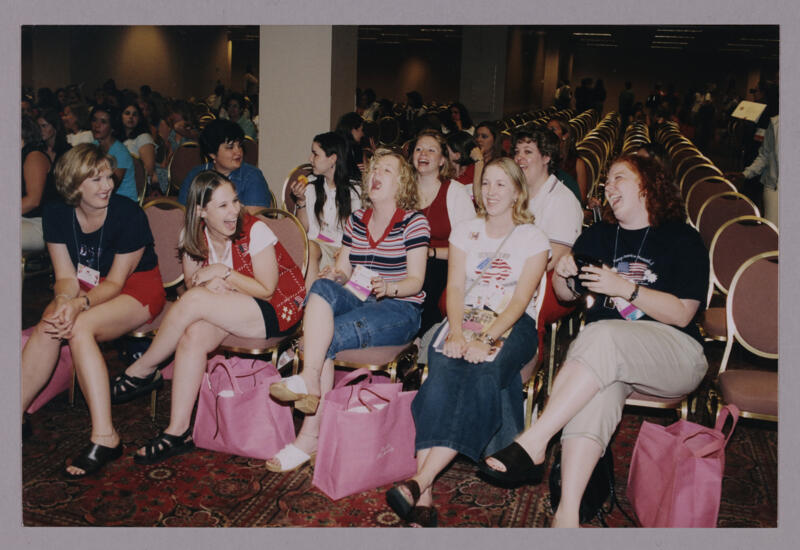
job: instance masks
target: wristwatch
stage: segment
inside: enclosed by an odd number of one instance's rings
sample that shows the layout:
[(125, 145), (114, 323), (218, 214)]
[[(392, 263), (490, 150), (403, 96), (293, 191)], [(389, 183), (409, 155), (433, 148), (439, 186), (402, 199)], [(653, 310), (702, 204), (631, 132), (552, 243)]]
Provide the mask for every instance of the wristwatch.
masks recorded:
[(487, 333), (483, 332), (482, 332), (475, 336), (476, 340), (489, 345), (490, 347), (495, 345), (496, 341), (496, 339), (491, 337)]
[(638, 283), (635, 283), (635, 286), (633, 291), (628, 300), (631, 303), (638, 297), (640, 286)]

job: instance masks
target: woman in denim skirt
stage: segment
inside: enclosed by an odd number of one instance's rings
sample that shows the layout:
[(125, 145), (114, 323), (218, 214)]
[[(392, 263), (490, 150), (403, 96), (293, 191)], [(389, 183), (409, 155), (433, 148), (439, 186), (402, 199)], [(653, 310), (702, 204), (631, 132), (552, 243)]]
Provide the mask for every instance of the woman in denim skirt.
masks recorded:
[[(416, 426), (417, 474), (386, 493), (387, 502), (397, 514), (411, 524), (435, 527), (438, 515), (432, 505), (432, 485), (436, 476), (460, 453), (477, 462), (484, 454), (488, 446), (499, 433), (506, 433), (500, 445), (508, 444), (522, 425), (522, 407), (514, 407), (510, 429), (503, 429), (508, 417), (503, 411), (503, 391), (521, 393), (520, 369), (536, 354), (535, 295), (551, 250), (547, 236), (532, 224), (533, 218), (528, 209), (527, 185), (520, 169), (510, 158), (492, 160), (484, 170), (480, 192), (476, 197), (479, 217), (459, 223), (449, 235), (447, 310), (448, 321), (434, 339), (429, 350), (429, 375), (411, 406)], [(467, 308), (494, 319), (470, 330), (461, 329)]]

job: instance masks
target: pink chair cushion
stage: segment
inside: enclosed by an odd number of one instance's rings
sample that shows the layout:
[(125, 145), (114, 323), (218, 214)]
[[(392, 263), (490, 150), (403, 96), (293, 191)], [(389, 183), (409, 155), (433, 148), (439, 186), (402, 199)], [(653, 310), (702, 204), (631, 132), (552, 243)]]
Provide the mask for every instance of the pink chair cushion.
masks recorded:
[(686, 397), (685, 395), (673, 398), (660, 397), (634, 391), (633, 393), (628, 396), (627, 400), (631, 400), (644, 401), (656, 404), (659, 403), (663, 404), (667, 408), (677, 408)]
[(718, 384), (725, 403), (733, 403), (743, 411), (776, 416), (778, 415), (778, 377), (777, 372), (739, 369), (735, 370), (727, 370), (719, 375)]

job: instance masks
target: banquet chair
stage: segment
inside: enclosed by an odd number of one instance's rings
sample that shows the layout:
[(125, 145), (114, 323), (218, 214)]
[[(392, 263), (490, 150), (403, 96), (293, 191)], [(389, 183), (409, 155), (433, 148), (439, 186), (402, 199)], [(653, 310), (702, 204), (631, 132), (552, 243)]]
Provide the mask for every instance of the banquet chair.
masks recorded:
[(191, 170), (193, 168), (203, 163), (203, 156), (200, 148), (197, 142), (191, 141), (186, 141), (181, 144), (173, 154), (170, 160), (168, 168), (168, 179), (169, 183), (168, 194), (173, 190), (178, 193), (184, 180)]
[[(294, 168), (289, 174), (283, 184), (281, 193), (282, 197), (282, 209), (294, 214), (296, 213), (295, 201), (291, 191), (291, 186), (299, 177), (303, 176), (307, 179), (312, 173), (311, 163), (304, 163)], [(273, 207), (277, 208), (277, 204)]]
[[(258, 141), (250, 136), (245, 136), (244, 140), (242, 141), (242, 145), (244, 152), (243, 158), (244, 162), (257, 167), (258, 165)], [(272, 204), (274, 205), (274, 201)]]
[(147, 178), (144, 169), (144, 165), (140, 158), (132, 157), (134, 166), (134, 176), (137, 193), (137, 201), (141, 207), (143, 203), (147, 190)]
[[(301, 269), (304, 278), (306, 273), (308, 260), (308, 239), (301, 222), (292, 214), (284, 210), (273, 208), (265, 208), (256, 212), (257, 217), (266, 223), (295, 262)], [(220, 345), (221, 351), (226, 354), (236, 354), (262, 356), (277, 366), (279, 354), (293, 345), (299, 337), (301, 330), (298, 323), (298, 328), (290, 334), (283, 336), (278, 336), (267, 338), (244, 338), (229, 334)]]
[(717, 167), (710, 163), (709, 163), (691, 165), (680, 177), (678, 182), (682, 197), (685, 201), (687, 195), (693, 184), (709, 176), (717, 176), (722, 177), (722, 173)]
[(723, 192), (707, 199), (700, 208), (697, 214), (696, 227), (706, 248), (709, 249), (714, 235), (721, 225), (733, 218), (746, 215), (760, 216), (760, 212), (753, 202), (746, 196), (737, 192)]
[(718, 176), (708, 176), (695, 182), (688, 191), (685, 200), (685, 210), (689, 224), (694, 227), (697, 228), (697, 219), (700, 209), (707, 199), (719, 194), (726, 192), (735, 192), (736, 188), (730, 181)]
[[(727, 340), (708, 410), (718, 415), (724, 404), (734, 404), (739, 408), (741, 417), (778, 422), (778, 371), (743, 368), (728, 369), (733, 345), (737, 342), (748, 351), (758, 356), (771, 359), (778, 359), (778, 287), (779, 275), (778, 250), (772, 250), (755, 255), (740, 266), (732, 280), (726, 303), (727, 321)], [(714, 412), (712, 400), (718, 405)]]

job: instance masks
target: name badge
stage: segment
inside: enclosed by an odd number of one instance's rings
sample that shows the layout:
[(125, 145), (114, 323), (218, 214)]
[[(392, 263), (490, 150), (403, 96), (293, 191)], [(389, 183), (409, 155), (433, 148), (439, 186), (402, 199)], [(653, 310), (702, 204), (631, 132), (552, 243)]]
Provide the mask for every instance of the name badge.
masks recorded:
[(345, 284), (345, 287), (363, 302), (371, 294), (372, 288), (371, 280), (377, 276), (377, 273), (361, 265), (356, 265), (350, 278)]
[(89, 267), (83, 264), (79, 263), (77, 267), (77, 277), (82, 287), (94, 288), (99, 282), (100, 276), (99, 271)]
[(617, 296), (614, 300), (616, 308), (625, 320), (636, 321), (644, 316), (644, 312), (623, 298)]

